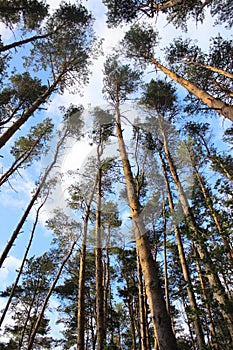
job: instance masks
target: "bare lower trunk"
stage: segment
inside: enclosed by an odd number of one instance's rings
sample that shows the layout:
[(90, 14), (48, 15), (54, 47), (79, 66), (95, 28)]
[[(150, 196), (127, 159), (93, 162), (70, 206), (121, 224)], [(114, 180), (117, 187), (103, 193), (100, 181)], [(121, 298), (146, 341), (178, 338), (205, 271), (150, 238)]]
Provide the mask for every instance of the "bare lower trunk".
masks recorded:
[(214, 210), (212, 198), (209, 196), (205, 185), (202, 177), (197, 168), (197, 166), (194, 161), (194, 155), (192, 151), (190, 151), (190, 157), (192, 162), (192, 166), (194, 170), (196, 177), (198, 181), (204, 198), (207, 206), (208, 206), (210, 213), (214, 221), (217, 228), (219, 234), (225, 247), (227, 254), (230, 260), (233, 258), (233, 252), (230, 246), (228, 241), (224, 235), (222, 225), (215, 210)]
[(233, 340), (233, 324), (232, 301), (228, 297), (222, 284), (217, 274), (214, 270), (214, 265), (211, 259), (208, 251), (204, 243), (200, 239), (199, 237), (202, 233), (197, 226), (191, 210), (189, 206), (188, 201), (185, 194), (177, 173), (176, 169), (168, 147), (167, 137), (166, 137), (163, 126), (163, 120), (160, 120), (160, 128), (163, 139), (164, 150), (170, 169), (173, 178), (179, 197), (182, 208), (185, 216), (188, 220), (190, 227), (193, 231), (195, 235), (196, 245), (199, 255), (202, 261), (205, 268), (206, 274), (209, 282), (212, 288), (214, 296), (222, 310), (222, 314), (226, 320), (228, 329)]
[(174, 205), (171, 191), (167, 173), (165, 161), (164, 161), (161, 150), (159, 154), (161, 160), (165, 182), (166, 187), (168, 196), (168, 200), (171, 213), (173, 217), (173, 223), (177, 244), (178, 250), (182, 271), (186, 285), (187, 292), (190, 304), (190, 306), (194, 313), (193, 316), (193, 324), (195, 333), (197, 338), (197, 342), (200, 349), (205, 349), (205, 344), (204, 335), (202, 329), (201, 321), (198, 315), (198, 309), (196, 300), (192, 285), (192, 283), (188, 266), (184, 251), (182, 239), (179, 230), (178, 226), (175, 219), (174, 210)]
[(103, 282), (103, 273), (102, 250), (102, 246), (101, 223), (101, 207), (102, 185), (102, 171), (100, 159), (100, 155), (102, 154), (101, 147), (100, 143), (97, 147), (98, 167), (98, 177), (97, 192), (96, 215), (96, 246), (95, 250), (96, 260), (96, 318), (97, 340), (97, 350), (102, 350), (104, 346), (104, 303)]
[[(201, 287), (202, 292), (206, 308), (208, 317), (208, 321), (209, 325), (211, 340), (211, 344), (213, 348), (214, 349), (218, 350), (219, 348), (216, 342), (216, 337), (215, 324), (214, 326), (212, 315), (210, 306), (208, 301), (208, 297), (207, 297), (205, 284), (199, 261), (196, 258), (196, 261), (197, 269)], [(193, 245), (194, 250), (194, 254), (197, 258), (197, 254), (196, 250), (195, 245)]]
[(82, 243), (80, 255), (79, 275), (78, 290), (78, 301), (77, 324), (77, 350), (82, 350), (84, 349), (85, 341), (84, 337), (85, 333), (85, 287), (86, 253), (86, 243), (88, 223), (90, 212), (90, 207), (93, 199), (95, 188), (96, 190), (96, 180), (95, 180), (91, 196), (86, 206), (86, 210), (85, 214), (83, 230), (82, 239)]
[(146, 311), (145, 305), (144, 286), (143, 280), (142, 271), (139, 259), (139, 257), (137, 257), (137, 265), (138, 283), (139, 303), (139, 313), (140, 327), (139, 332), (140, 330), (141, 350), (147, 350), (147, 329), (146, 331), (147, 324), (146, 315), (145, 311)]
[(141, 210), (139, 200), (137, 196), (132, 173), (125, 146), (121, 128), (119, 109), (118, 102), (116, 108), (116, 128), (119, 148), (126, 184), (127, 193), (129, 206), (132, 219), (134, 233), (136, 241), (136, 246), (140, 261), (145, 282), (145, 286), (151, 313), (155, 336), (158, 342), (160, 350), (177, 350), (176, 340), (172, 330), (170, 318), (167, 313), (164, 297), (160, 282), (158, 265), (153, 258), (149, 241), (146, 234), (146, 228), (140, 215)]
[(38, 222), (39, 214), (40, 211), (43, 206), (44, 205), (47, 198), (47, 195), (45, 199), (43, 202), (38, 208), (36, 213), (36, 217), (34, 222), (31, 234), (25, 253), (19, 270), (15, 281), (13, 287), (12, 287), (10, 295), (6, 305), (1, 316), (0, 323), (0, 328), (2, 324), (2, 322), (3, 322), (10, 305), (12, 300), (14, 296), (15, 291), (18, 285), (19, 280), (21, 276), (27, 256), (31, 246), (36, 228)]

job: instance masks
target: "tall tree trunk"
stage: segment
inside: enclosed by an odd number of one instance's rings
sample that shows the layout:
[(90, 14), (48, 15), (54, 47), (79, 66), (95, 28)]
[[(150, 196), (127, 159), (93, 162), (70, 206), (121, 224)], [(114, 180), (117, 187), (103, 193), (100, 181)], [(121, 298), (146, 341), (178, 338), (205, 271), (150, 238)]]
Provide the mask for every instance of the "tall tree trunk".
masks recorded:
[(96, 206), (96, 246), (95, 250), (96, 260), (96, 318), (97, 340), (97, 350), (102, 350), (104, 346), (104, 340), (105, 342), (104, 335), (104, 305), (103, 282), (103, 273), (102, 250), (102, 245), (101, 222), (101, 207), (102, 185), (102, 171), (101, 160), (100, 158), (102, 154), (103, 150), (101, 140), (97, 147), (98, 171), (97, 197)]
[(165, 295), (166, 305), (167, 311), (171, 318), (170, 307), (169, 288), (168, 280), (168, 276), (167, 257), (167, 237), (166, 233), (167, 229), (167, 222), (165, 208), (165, 204), (163, 204), (163, 218), (164, 222), (163, 226), (164, 236), (163, 244), (164, 256), (164, 275), (165, 291)]
[[(164, 297), (160, 282), (158, 266), (156, 262), (154, 261), (151, 250), (150, 243), (146, 234), (146, 228), (140, 215), (141, 211), (139, 200), (136, 193), (133, 176), (124, 141), (121, 126), (119, 107), (119, 102), (116, 102), (116, 129), (120, 154), (125, 178), (129, 206), (132, 219), (134, 233), (136, 241), (136, 246), (140, 261), (145, 282), (145, 286), (151, 313), (155, 336), (158, 341), (160, 350), (176, 350), (177, 348), (176, 340), (171, 327), (171, 321), (167, 313)], [(117, 95), (116, 101), (120, 101), (119, 100)]]
[(202, 271), (201, 268), (198, 258), (198, 256), (195, 245), (193, 244), (194, 255), (196, 258), (196, 264), (199, 278), (202, 292), (205, 305), (207, 311), (209, 326), (210, 330), (211, 342), (213, 349), (219, 350), (218, 343), (217, 345), (216, 338), (217, 340), (215, 326), (213, 320), (211, 310), (211, 308), (208, 301), (208, 297), (207, 297), (205, 284)]
[(188, 220), (190, 227), (195, 234), (196, 246), (200, 257), (205, 267), (206, 274), (213, 291), (214, 296), (222, 310), (222, 314), (226, 320), (228, 329), (232, 339), (233, 339), (233, 311), (232, 301), (228, 297), (222, 284), (217, 274), (214, 270), (214, 265), (211, 259), (208, 251), (204, 243), (200, 239), (199, 237), (202, 233), (197, 226), (192, 212), (180, 181), (172, 158), (169, 149), (166, 135), (163, 126), (163, 121), (164, 120), (160, 119), (160, 128), (161, 134), (163, 138), (163, 144), (165, 153), (174, 182), (177, 190), (181, 205), (185, 216)]
[(63, 269), (66, 263), (69, 259), (72, 253), (76, 243), (76, 239), (71, 246), (71, 247), (67, 255), (62, 262), (60, 268), (59, 268), (54, 280), (47, 294), (41, 309), (39, 315), (33, 328), (33, 330), (28, 343), (27, 350), (32, 350), (33, 348), (34, 341), (40, 325), (42, 319), (46, 308), (53, 291), (59, 279)]
[[(137, 339), (136, 335), (135, 318), (134, 310), (133, 305), (133, 299), (132, 295), (130, 295), (127, 297), (128, 311), (129, 309), (130, 323), (131, 334), (132, 342), (132, 350), (137, 350), (137, 343), (136, 339)], [(127, 277), (126, 279), (127, 285), (127, 289), (129, 289), (129, 285)]]
[[(106, 256), (105, 254), (104, 273), (104, 293), (103, 291), (104, 297), (104, 322), (103, 326), (104, 330), (104, 339), (106, 339), (107, 334), (107, 330), (108, 302), (108, 296), (111, 300), (110, 281), (110, 264), (109, 247), (110, 237), (111, 231), (110, 224), (108, 224), (108, 234), (105, 248)], [(110, 297), (109, 295), (110, 293)]]
[(166, 187), (168, 196), (168, 201), (170, 209), (171, 214), (173, 219), (173, 225), (176, 238), (179, 256), (180, 261), (183, 275), (186, 285), (187, 292), (191, 309), (193, 310), (193, 324), (195, 333), (197, 338), (197, 342), (200, 349), (205, 349), (205, 343), (204, 336), (202, 328), (201, 321), (198, 315), (198, 309), (195, 295), (193, 290), (192, 283), (188, 266), (187, 261), (185, 255), (182, 239), (175, 217), (175, 212), (172, 194), (168, 177), (165, 160), (164, 161), (163, 156), (161, 150), (159, 150), (159, 156), (161, 161), (165, 182)]
[(33, 36), (26, 39), (21, 40), (14, 42), (10, 44), (5, 45), (1, 47), (0, 48), (0, 52), (2, 52), (10, 50), (10, 49), (18, 47), (28, 43), (30, 43), (39, 39), (42, 39), (47, 38), (53, 34), (55, 34), (57, 30), (49, 33), (38, 35)]
[(97, 177), (94, 182), (93, 189), (89, 200), (86, 205), (82, 237), (82, 242), (80, 254), (79, 274), (78, 291), (78, 300), (77, 323), (77, 350), (83, 350), (85, 346), (85, 284), (86, 276), (85, 278), (86, 270), (86, 244), (88, 224), (90, 213), (90, 207), (93, 200), (95, 189), (96, 191)]
[(144, 286), (142, 272), (140, 261), (138, 255), (137, 257), (137, 265), (138, 283), (139, 303), (139, 309), (140, 329), (140, 334), (141, 346), (141, 350), (146, 350), (148, 349), (147, 338), (147, 323), (146, 316), (147, 318), (146, 312), (145, 301), (144, 290)]
[(199, 62), (194, 61), (191, 61), (187, 62), (181, 62), (184, 64), (188, 65), (188, 64), (200, 67), (222, 75), (231, 79), (233, 79), (233, 74), (227, 71), (220, 68), (209, 65), (203, 64)]
[(58, 143), (57, 148), (55, 152), (54, 157), (51, 163), (46, 170), (41, 180), (28, 205), (17, 226), (9, 240), (0, 258), (0, 267), (1, 269), (3, 263), (7, 257), (8, 254), (19, 234), (33, 206), (38, 198), (40, 193), (43, 188), (50, 173), (55, 164), (56, 164), (59, 153), (59, 151), (67, 135), (66, 131)]
[[(24, 337), (27, 330), (27, 326), (30, 319), (32, 315), (31, 316), (31, 312), (34, 306), (34, 303), (36, 299), (36, 291), (33, 295), (33, 296), (30, 301), (29, 307), (27, 311), (25, 320), (23, 329), (21, 335), (20, 334), (18, 348), (20, 350), (22, 346), (26, 341), (24, 341)], [(29, 331), (29, 337), (31, 334), (32, 328), (32, 324)]]
[(199, 99), (211, 109), (213, 109), (217, 112), (222, 115), (226, 118), (232, 121), (233, 121), (233, 106), (229, 105), (214, 97), (200, 88), (195, 85), (195, 84), (184, 78), (167, 68), (161, 64), (154, 58), (146, 54), (145, 53), (145, 57), (150, 60), (153, 64), (165, 74), (173, 80), (182, 86)]

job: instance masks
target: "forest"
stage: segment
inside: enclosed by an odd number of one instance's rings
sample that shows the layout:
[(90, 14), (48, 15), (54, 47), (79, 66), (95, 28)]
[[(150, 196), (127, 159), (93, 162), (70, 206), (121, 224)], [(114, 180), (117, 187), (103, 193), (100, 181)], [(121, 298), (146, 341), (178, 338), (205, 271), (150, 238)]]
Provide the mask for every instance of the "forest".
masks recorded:
[[(45, 350), (233, 350), (233, 153), (233, 42), (232, 38), (233, 2), (229, 0), (95, 0), (80, 1), (25, 0), (0, 0), (0, 194), (1, 198), (0, 317), (0, 349)], [(200, 41), (193, 35), (201, 28)], [(107, 51), (107, 42), (112, 42), (113, 47)], [(98, 69), (96, 80), (91, 79)], [(110, 33), (107, 39), (101, 33)], [(164, 29), (170, 30), (165, 38)]]

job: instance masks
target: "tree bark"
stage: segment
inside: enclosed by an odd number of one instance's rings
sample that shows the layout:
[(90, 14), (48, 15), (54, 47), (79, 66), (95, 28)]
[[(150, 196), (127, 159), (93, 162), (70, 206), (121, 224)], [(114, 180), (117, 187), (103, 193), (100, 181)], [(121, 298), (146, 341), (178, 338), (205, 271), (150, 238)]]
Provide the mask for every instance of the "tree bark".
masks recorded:
[(171, 214), (173, 218), (173, 225), (177, 243), (178, 250), (182, 271), (186, 285), (187, 292), (191, 309), (194, 311), (193, 320), (194, 331), (196, 335), (199, 349), (205, 349), (205, 341), (201, 323), (201, 321), (198, 315), (198, 309), (195, 295), (193, 290), (192, 283), (188, 266), (187, 261), (185, 255), (182, 239), (178, 226), (175, 219), (175, 212), (173, 200), (167, 172), (165, 162), (163, 158), (161, 150), (159, 150), (159, 156), (161, 161), (168, 197), (168, 201), (170, 209)]
[(2, 186), (9, 178), (14, 172), (18, 170), (23, 163), (29, 158), (32, 153), (34, 149), (41, 140), (44, 135), (41, 135), (40, 138), (37, 139), (30, 148), (31, 149), (27, 150), (22, 154), (14, 161), (10, 167), (0, 178), (0, 186)]
[[(97, 195), (96, 212), (96, 246), (95, 250), (96, 260), (96, 320), (97, 342), (97, 350), (102, 350), (104, 346), (104, 303), (103, 282), (103, 273), (102, 250), (102, 246), (101, 223), (101, 207), (102, 185), (102, 169), (101, 162), (100, 158), (103, 150), (101, 140), (100, 142), (97, 147), (98, 171)], [(101, 139), (101, 134), (99, 138)]]
[(228, 78), (233, 79), (233, 74), (229, 72), (224, 70), (210, 65), (206, 65), (195, 61), (185, 62), (180, 62), (179, 63), (192, 65), (200, 67), (211, 71), (222, 75)]
[(207, 311), (208, 318), (210, 331), (211, 341), (212, 345), (214, 349), (219, 350), (218, 343), (217, 345), (216, 338), (217, 340), (215, 326), (213, 320), (210, 306), (208, 301), (208, 297), (207, 297), (205, 284), (202, 271), (201, 268), (198, 258), (198, 256), (195, 245), (193, 243), (193, 248), (195, 257), (197, 258), (196, 260), (196, 264), (199, 278), (202, 292), (206, 309)]
[(80, 255), (79, 275), (78, 290), (78, 301), (77, 324), (77, 350), (83, 350), (85, 347), (85, 310), (85, 284), (86, 276), (85, 278), (86, 272), (86, 243), (88, 223), (89, 218), (90, 214), (90, 207), (93, 200), (95, 189), (96, 191), (97, 177), (94, 182), (93, 188), (90, 199), (86, 205), (85, 215), (84, 219), (82, 239), (82, 243)]
[(221, 223), (217, 214), (214, 208), (212, 199), (208, 194), (208, 192), (204, 183), (203, 178), (199, 172), (197, 166), (197, 165), (194, 160), (195, 156), (192, 150), (188, 147), (189, 152), (192, 165), (193, 168), (197, 179), (199, 184), (204, 198), (207, 206), (208, 206), (210, 213), (214, 221), (217, 228), (219, 234), (225, 247), (229, 259), (233, 259), (233, 252), (226, 237), (224, 237), (222, 224)]
[(201, 232), (197, 226), (187, 199), (180, 181), (172, 158), (169, 150), (168, 145), (167, 138), (163, 128), (163, 120), (160, 119), (160, 128), (161, 134), (163, 138), (163, 144), (165, 153), (174, 182), (177, 190), (181, 205), (185, 216), (188, 220), (190, 227), (193, 231), (195, 235), (196, 245), (199, 255), (204, 265), (207, 277), (213, 291), (213, 294), (218, 303), (221, 308), (223, 316), (226, 320), (228, 329), (232, 339), (233, 339), (233, 317), (232, 308), (233, 310), (232, 301), (228, 297), (222, 284), (217, 274), (214, 270), (214, 266), (204, 242), (201, 242), (199, 237)]
[(58, 85), (62, 79), (64, 75), (64, 72), (61, 72), (56, 78), (52, 84), (46, 90), (21, 116), (3, 133), (0, 138), (0, 147), (1, 149), (20, 128), (33, 114), (40, 106), (42, 104), (46, 102), (46, 101), (55, 90)]
[(36, 35), (26, 39), (14, 42), (10, 44), (0, 47), (0, 52), (2, 52), (10, 50), (10, 49), (18, 47), (23, 45), (34, 41), (40, 39), (46, 38), (53, 34), (55, 34), (55, 30), (54, 32), (38, 35)]
[(147, 350), (148, 348), (147, 330), (147, 326), (146, 313), (145, 314), (146, 309), (145, 305), (144, 286), (142, 272), (140, 261), (138, 255), (137, 258), (137, 265), (138, 283), (139, 303), (139, 308), (140, 330), (141, 350)]
[[(165, 302), (159, 278), (158, 266), (153, 258), (149, 241), (146, 235), (146, 228), (140, 215), (141, 210), (139, 200), (136, 194), (136, 190), (134, 186), (134, 181), (124, 141), (121, 127), (119, 107), (119, 102), (116, 102), (116, 128), (119, 148), (126, 184), (127, 193), (129, 206), (132, 219), (134, 233), (136, 241), (136, 245), (140, 261), (145, 282), (145, 286), (151, 313), (155, 336), (158, 341), (160, 350), (176, 350), (177, 348), (176, 340), (172, 330), (170, 318), (167, 313)], [(118, 96), (116, 96), (116, 101), (118, 101)]]
[(198, 87), (193, 83), (175, 73), (161, 64), (154, 58), (146, 54), (145, 53), (145, 57), (150, 60), (153, 64), (165, 74), (173, 80), (182, 86), (199, 99), (211, 109), (215, 110), (218, 113), (222, 115), (226, 118), (232, 121), (233, 121), (233, 106), (229, 105), (214, 97), (200, 88)]

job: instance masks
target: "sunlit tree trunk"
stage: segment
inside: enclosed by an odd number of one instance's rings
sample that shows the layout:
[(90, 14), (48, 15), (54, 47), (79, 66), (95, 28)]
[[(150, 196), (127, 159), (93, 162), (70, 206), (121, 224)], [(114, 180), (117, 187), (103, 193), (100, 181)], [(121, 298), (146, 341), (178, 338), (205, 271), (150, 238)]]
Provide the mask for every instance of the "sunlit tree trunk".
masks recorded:
[[(157, 264), (153, 258), (149, 241), (146, 235), (146, 229), (144, 224), (140, 215), (141, 210), (139, 200), (136, 194), (132, 172), (125, 146), (121, 126), (119, 107), (119, 101), (116, 104), (116, 128), (119, 148), (126, 184), (128, 200), (133, 226), (137, 249), (140, 261), (145, 282), (145, 286), (151, 313), (152, 320), (154, 328), (155, 336), (158, 342), (160, 349), (173, 350), (177, 349), (176, 341), (171, 326), (171, 321), (167, 313), (166, 306), (159, 278), (159, 273)], [(116, 101), (119, 100), (117, 95)]]
[(205, 91), (198, 87), (193, 83), (177, 74), (164, 66), (160, 63), (155, 58), (145, 54), (145, 57), (149, 59), (153, 64), (165, 74), (173, 80), (182, 86), (199, 99), (211, 109), (215, 110), (218, 113), (222, 115), (226, 118), (232, 121), (233, 121), (233, 106), (231, 106), (214, 97)]
[(34, 112), (38, 110), (38, 109), (42, 104), (46, 102), (46, 101), (55, 90), (58, 85), (61, 81), (64, 75), (64, 72), (58, 75), (54, 81), (46, 90), (21, 116), (15, 120), (15, 122), (8, 128), (6, 130), (1, 136), (0, 139), (0, 148), (2, 148), (11, 138), (28, 119), (32, 116)]

